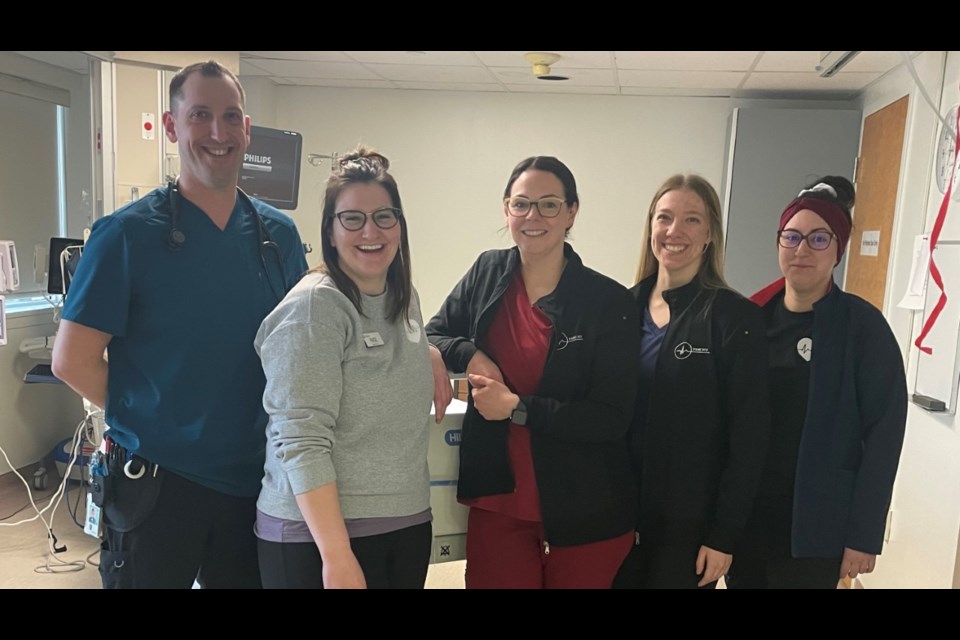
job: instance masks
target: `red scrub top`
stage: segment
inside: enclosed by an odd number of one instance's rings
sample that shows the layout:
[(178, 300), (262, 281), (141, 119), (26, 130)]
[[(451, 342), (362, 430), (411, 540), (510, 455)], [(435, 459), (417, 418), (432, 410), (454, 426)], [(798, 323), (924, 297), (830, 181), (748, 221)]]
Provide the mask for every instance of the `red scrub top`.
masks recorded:
[[(552, 323), (543, 311), (530, 304), (519, 270), (504, 295), (483, 349), (499, 367), (503, 375), (506, 386), (517, 395), (535, 395), (539, 387), (552, 337)], [(499, 513), (519, 519), (537, 522), (541, 521), (539, 497), (533, 463), (529, 429), (510, 422), (508, 434), (508, 454), (515, 480), (515, 492), (462, 500), (463, 504)]]

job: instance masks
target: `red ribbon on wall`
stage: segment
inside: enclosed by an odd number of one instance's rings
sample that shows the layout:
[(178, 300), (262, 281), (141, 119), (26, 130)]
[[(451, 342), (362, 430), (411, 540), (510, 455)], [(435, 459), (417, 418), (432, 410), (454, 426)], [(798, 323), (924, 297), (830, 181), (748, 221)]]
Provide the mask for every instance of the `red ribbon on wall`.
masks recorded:
[(920, 334), (915, 342), (915, 346), (923, 353), (932, 354), (934, 350), (930, 347), (923, 346), (923, 342), (935, 323), (947, 302), (947, 298), (941, 274), (934, 260), (934, 252), (944, 223), (950, 200), (953, 184), (953, 175), (956, 170), (958, 154), (960, 150), (960, 109), (957, 109), (957, 121), (954, 128), (955, 138), (955, 146), (953, 170), (930, 237), (930, 254), (929, 271), (934, 281), (940, 290), (941, 294), (938, 301), (924, 325)]

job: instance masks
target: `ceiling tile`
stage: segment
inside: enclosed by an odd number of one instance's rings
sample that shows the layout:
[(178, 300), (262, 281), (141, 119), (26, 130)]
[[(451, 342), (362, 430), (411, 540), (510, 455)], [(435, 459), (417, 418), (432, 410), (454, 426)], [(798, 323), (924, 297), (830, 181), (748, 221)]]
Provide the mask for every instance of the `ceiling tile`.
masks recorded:
[(387, 89), (394, 88), (395, 84), (387, 80), (375, 79), (337, 79), (333, 78), (327, 79), (287, 77), (277, 77), (273, 80), (278, 84), (286, 85), (307, 86), (339, 87), (344, 88), (380, 88)]
[(560, 82), (541, 82), (537, 84), (518, 84), (506, 85), (509, 91), (519, 93), (557, 93), (580, 94), (609, 95), (616, 95), (618, 92), (615, 87), (581, 86), (571, 85)]
[[(823, 79), (814, 71), (820, 59), (820, 51), (785, 52), (781, 51), (554, 51), (563, 57), (552, 66), (552, 74), (567, 76), (568, 81), (555, 82), (536, 79), (522, 51), (436, 51), (418, 52), (394, 51), (241, 51), (241, 75), (266, 76), (281, 85), (301, 84), (307, 86), (393, 88), (419, 90), (557, 92), (662, 96), (800, 96), (804, 98), (847, 99), (902, 62), (898, 51), (860, 52), (832, 79)], [(69, 65), (53, 59), (50, 64)]]
[(482, 64), (473, 53), (468, 51), (433, 51), (419, 52), (397, 51), (346, 51), (344, 53), (352, 60), (364, 63), (400, 64), (407, 65), (432, 65), (479, 66)]
[(616, 61), (618, 69), (675, 70), (704, 71), (744, 71), (750, 69), (759, 52), (753, 51), (616, 51)]
[[(814, 72), (819, 64), (821, 51), (796, 52), (782, 51), (769, 51), (764, 54), (756, 68), (757, 71)], [(861, 51), (843, 67), (841, 73), (854, 72), (861, 73), (885, 73), (903, 62), (898, 51)]]
[(821, 51), (765, 51), (755, 68), (756, 71), (814, 72), (816, 67), (819, 63)]
[(640, 96), (664, 96), (669, 97), (673, 96), (692, 97), (730, 97), (736, 89), (680, 88), (633, 87), (621, 87), (621, 95)]
[(241, 60), (245, 58), (249, 58), (253, 59), (262, 58), (284, 60), (299, 60), (325, 62), (350, 62), (350, 60), (343, 52), (337, 51), (240, 51)]
[(413, 82), (397, 81), (393, 83), (398, 89), (427, 90), (476, 91), (493, 92), (501, 92), (506, 91), (505, 87), (501, 84), (469, 83), (444, 82), (440, 83), (436, 82)]
[[(553, 65), (560, 68), (566, 67), (592, 69), (607, 69), (612, 67), (611, 52), (599, 51), (549, 51), (561, 56), (560, 60)], [(530, 68), (531, 64), (523, 57), (528, 51), (476, 51), (475, 53), (484, 64), (493, 67), (520, 67)]]
[(825, 91), (858, 90), (862, 89), (882, 75), (878, 73), (854, 73), (845, 70), (830, 78), (822, 78), (816, 73), (785, 73), (755, 72), (750, 75), (742, 87), (745, 90), (761, 89), (776, 90)]
[(532, 74), (530, 67), (526, 69), (511, 67), (491, 67), (490, 69), (501, 82), (512, 84), (561, 84), (573, 86), (615, 87), (614, 72), (610, 69), (589, 69), (569, 68), (565, 69), (555, 66), (552, 71), (553, 74), (567, 76), (569, 80), (556, 82), (540, 80)]
[(851, 72), (865, 72), (886, 73), (903, 62), (902, 58), (899, 52), (895, 51), (862, 51), (845, 66), (843, 68), (842, 73)]
[(479, 66), (445, 66), (423, 65), (373, 64), (365, 64), (367, 68), (384, 78), (392, 80), (414, 82), (458, 82), (495, 83), (496, 79), (484, 68)]
[(628, 70), (621, 70), (618, 74), (621, 86), (675, 88), (685, 88), (734, 89), (739, 86), (745, 76), (745, 72), (732, 72), (682, 71)]
[(244, 76), (269, 76), (273, 75), (272, 73), (255, 65), (247, 59), (240, 59), (239, 75)]
[(256, 66), (277, 76), (286, 77), (313, 78), (362, 79), (378, 79), (378, 76), (359, 63), (298, 61), (292, 61), (260, 59), (255, 61)]

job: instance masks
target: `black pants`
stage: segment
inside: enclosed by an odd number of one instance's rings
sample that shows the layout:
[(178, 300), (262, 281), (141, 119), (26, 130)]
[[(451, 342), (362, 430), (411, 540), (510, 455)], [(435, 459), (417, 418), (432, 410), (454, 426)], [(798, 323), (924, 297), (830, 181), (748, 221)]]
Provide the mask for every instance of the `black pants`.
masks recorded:
[[(428, 522), (389, 533), (350, 539), (351, 548), (363, 571), (367, 586), (371, 589), (422, 589), (426, 578), (432, 542), (432, 525)], [(315, 543), (280, 543), (258, 540), (260, 568), (265, 588), (323, 589), (321, 556)]]
[(256, 543), (253, 528), (256, 516), (256, 497), (231, 497), (160, 469), (155, 476), (151, 465), (142, 478), (132, 480), (122, 475), (122, 471), (111, 475), (105, 490), (104, 535), (101, 546), (100, 571), (104, 588), (190, 588), (195, 580), (204, 588), (260, 588)]
[(726, 581), (728, 588), (736, 589), (835, 589), (839, 580), (841, 558), (793, 558), (791, 552), (792, 506), (792, 496), (757, 500), (758, 504), (746, 528)]
[(788, 557), (764, 559), (741, 554), (736, 556), (726, 581), (728, 588), (735, 589), (836, 589), (839, 581), (840, 559), (809, 558), (796, 558)]
[(713, 589), (718, 585), (716, 581), (701, 587), (697, 587), (701, 577), (696, 574), (696, 560), (701, 545), (649, 546), (635, 545), (621, 567), (612, 585), (613, 589)]

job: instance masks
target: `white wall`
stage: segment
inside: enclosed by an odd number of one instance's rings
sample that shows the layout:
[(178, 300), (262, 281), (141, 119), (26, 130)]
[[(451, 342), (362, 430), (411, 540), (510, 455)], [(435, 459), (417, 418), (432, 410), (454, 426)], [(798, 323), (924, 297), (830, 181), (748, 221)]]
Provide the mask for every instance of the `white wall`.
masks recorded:
[[(114, 71), (114, 84), (115, 105), (113, 117), (115, 152), (115, 184), (116, 188), (115, 205), (118, 208), (148, 193), (163, 184), (162, 153), (165, 139), (161, 118), (163, 101), (161, 88), (162, 74), (158, 69), (139, 65), (116, 63)], [(154, 117), (153, 139), (144, 139), (143, 134), (142, 118), (144, 113), (152, 113)]]
[[(891, 538), (878, 562), (876, 572), (862, 579), (867, 587), (949, 587), (954, 584), (960, 512), (960, 422), (955, 416), (932, 414), (911, 404), (908, 411), (907, 432), (893, 502), (894, 517)], [(909, 391), (913, 391), (918, 352), (913, 343), (921, 328), (920, 314), (895, 307), (907, 288), (914, 235), (931, 230), (941, 198), (935, 186), (931, 188), (937, 122), (935, 114), (923, 100), (906, 69), (898, 69), (868, 89), (861, 97), (864, 118), (905, 95), (910, 96), (892, 251), (884, 311), (908, 360), (907, 378)], [(922, 81), (938, 106), (941, 90), (945, 93), (944, 105), (955, 104), (959, 99), (956, 86), (960, 76), (960, 52), (926, 52), (914, 61)], [(944, 237), (960, 237), (960, 209), (953, 204)], [(953, 371), (944, 371), (942, 375), (951, 376)], [(956, 278), (959, 274), (944, 274)]]
[(276, 103), (276, 86), (269, 78), (261, 76), (246, 76), (241, 80), (246, 96), (245, 111), (251, 119), (253, 125), (274, 128), (276, 127), (277, 108)]
[[(529, 155), (555, 155), (569, 165), (577, 179), (582, 207), (570, 238), (586, 264), (626, 284), (631, 284), (639, 255), (640, 236), (650, 197), (662, 181), (674, 172), (699, 172), (720, 189), (728, 117), (735, 106), (811, 107), (851, 108), (849, 103), (746, 102), (714, 98), (658, 98), (554, 94), (550, 95), (284, 87), (276, 88), (276, 126), (300, 132), (304, 138), (304, 153), (330, 154), (351, 149), (360, 141), (375, 147), (391, 160), (391, 171), (397, 178), (409, 224), (414, 276), (426, 318), (433, 315), (451, 288), (483, 249), (510, 246), (510, 237), (499, 231), (504, 224), (501, 202), (505, 182), (516, 163)], [(319, 262), (318, 238), (322, 188), (330, 167), (326, 161), (322, 167), (302, 166), (299, 209), (293, 213), (305, 241), (315, 245), (310, 264)]]

